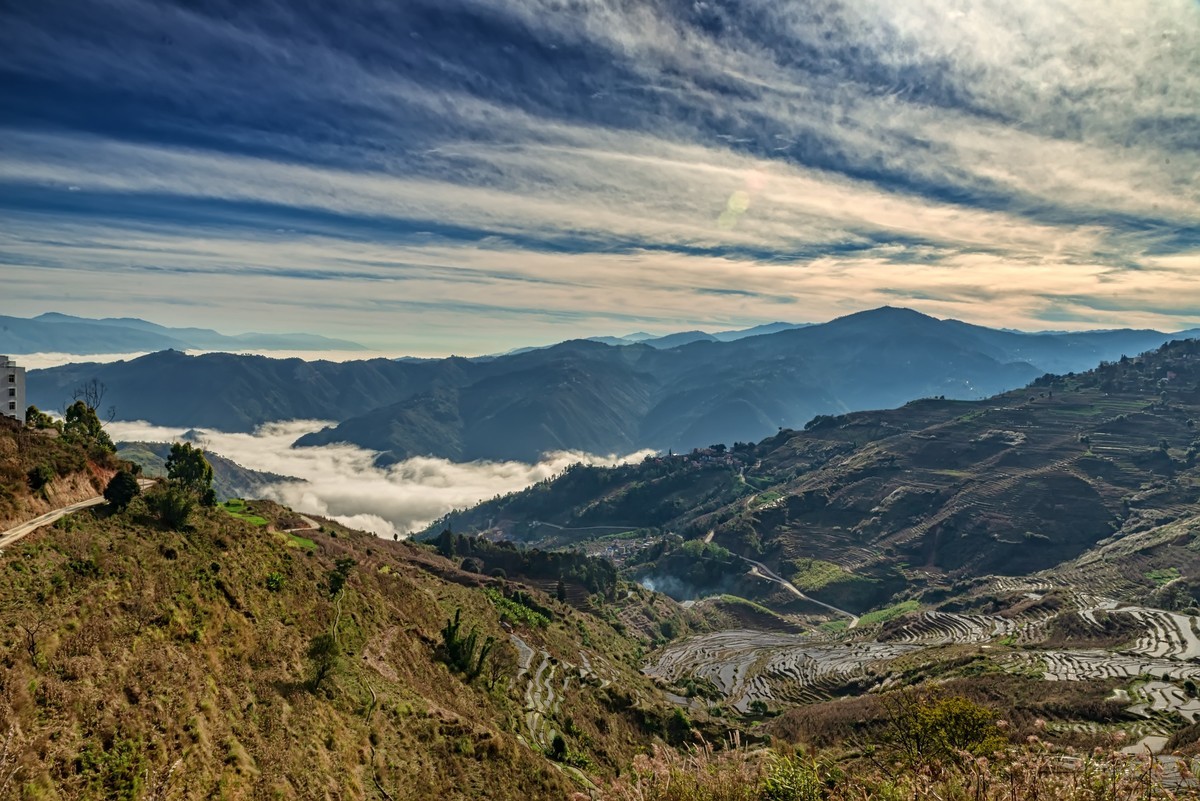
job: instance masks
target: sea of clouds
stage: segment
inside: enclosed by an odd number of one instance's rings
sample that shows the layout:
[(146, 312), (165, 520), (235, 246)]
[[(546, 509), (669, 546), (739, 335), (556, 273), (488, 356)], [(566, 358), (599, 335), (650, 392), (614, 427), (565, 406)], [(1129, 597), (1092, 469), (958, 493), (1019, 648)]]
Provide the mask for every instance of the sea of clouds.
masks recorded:
[[(383, 468), (374, 465), (377, 452), (347, 444), (300, 448), (290, 447), (298, 437), (331, 424), (327, 421), (295, 420), (265, 424), (252, 433), (231, 433), (208, 429), (193, 429), (186, 439), (249, 468), (296, 479), (271, 485), (261, 494), (303, 513), (325, 516), (349, 526), (387, 537), (414, 533), (453, 509), (464, 508), (497, 495), (515, 491), (554, 476), (576, 462), (605, 466), (642, 459), (650, 450), (623, 456), (599, 456), (577, 452), (548, 452), (539, 463), (503, 462), (458, 463), (439, 458), (417, 457)], [(158, 426), (139, 421), (127, 422), (117, 421), (106, 426), (114, 441), (182, 442), (188, 429)]]

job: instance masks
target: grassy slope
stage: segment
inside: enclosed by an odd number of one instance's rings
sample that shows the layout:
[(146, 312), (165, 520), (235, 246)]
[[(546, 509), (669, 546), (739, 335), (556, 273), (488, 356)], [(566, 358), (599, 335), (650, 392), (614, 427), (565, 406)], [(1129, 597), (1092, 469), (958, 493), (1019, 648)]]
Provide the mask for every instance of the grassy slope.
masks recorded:
[[(474, 585), (481, 581), (425, 550), (331, 527), (310, 537), (318, 544), (313, 555), (217, 509), (198, 518), (188, 533), (162, 530), (134, 507), (124, 515), (82, 513), (32, 535), (0, 558), (0, 607), (8, 624), (0, 632), (0, 720), (13, 721), (14, 748), (7, 767), (20, 766), (18, 782), (27, 798), (108, 798), (121, 797), (206, 798), (379, 798), (375, 780), (394, 798), (564, 797), (573, 784), (556, 766), (520, 741), (524, 707), (517, 687), (467, 685), (433, 657), (441, 627), (456, 608), (485, 634), (504, 639), (495, 609)], [(620, 680), (606, 690), (575, 685), (560, 714), (570, 748), (591, 759), (595, 776), (611, 775), (648, 743), (663, 714), (649, 685), (620, 659), (633, 658), (639, 646), (599, 620), (543, 597), (558, 618), (548, 629), (518, 632), (531, 646), (578, 663), (580, 628), (588, 630), (592, 653), (605, 654)], [(310, 638), (335, 626), (344, 651), (343, 667), (319, 694), (307, 691), (305, 649)], [(327, 577), (341, 556), (356, 560), (339, 607), (326, 590)], [(265, 579), (274, 572), (285, 578), (280, 592), (268, 591)], [(22, 626), (38, 630), (32, 660)]]

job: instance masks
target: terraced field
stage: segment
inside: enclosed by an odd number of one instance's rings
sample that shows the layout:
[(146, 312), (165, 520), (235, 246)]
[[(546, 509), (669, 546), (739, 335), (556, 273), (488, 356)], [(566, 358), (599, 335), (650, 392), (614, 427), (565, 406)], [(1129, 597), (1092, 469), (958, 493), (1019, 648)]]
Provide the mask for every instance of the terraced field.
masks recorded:
[(782, 703), (807, 703), (828, 697), (830, 691), (857, 679), (865, 678), (898, 656), (919, 649), (916, 645), (900, 643), (822, 641), (811, 636), (774, 633), (744, 629), (723, 631), (691, 638), (667, 647), (653, 658), (644, 671), (671, 684), (689, 677), (706, 679), (719, 689), (730, 705), (743, 713), (748, 712), (755, 701), (776, 705)]
[(510, 633), (510, 639), (518, 651), (518, 666), (516, 680), (525, 684), (525, 701), (524, 722), (531, 741), (544, 749), (550, 749), (557, 731), (554, 722), (561, 710), (563, 700), (573, 685), (585, 682), (602, 689), (614, 682), (615, 674), (603, 657), (579, 650), (579, 665), (556, 659), (544, 650), (536, 650), (514, 633)]
[[(1007, 593), (1009, 607), (993, 614), (921, 610), (884, 625), (842, 630), (836, 637), (818, 631), (796, 634), (737, 629), (696, 636), (670, 645), (651, 659), (643, 671), (670, 686), (690, 677), (708, 680), (720, 691), (726, 703), (742, 713), (761, 711), (760, 702), (770, 708), (816, 702), (852, 689), (885, 688), (894, 683), (912, 659), (899, 660), (931, 648), (970, 645), (992, 648), (998, 665), (1021, 673), (1035, 672), (1050, 681), (1122, 680), (1128, 683), (1112, 699), (1128, 702), (1127, 713), (1145, 719), (1145, 725), (1124, 727), (1129, 734), (1156, 744), (1178, 726), (1200, 720), (1200, 618), (1128, 603), (1056, 585), (1048, 578), (1018, 579), (1003, 577), (985, 583), (986, 590)], [(1049, 648), (1045, 643), (1056, 635), (1055, 626), (1065, 619), (1076, 621), (1069, 630), (1085, 638), (1092, 628), (1102, 640), (1113, 620), (1129, 642), (1109, 648)], [(1056, 604), (1040, 603), (1053, 592)], [(697, 704), (695, 700), (677, 698), (678, 704)], [(1062, 723), (1069, 727), (1087, 723)]]

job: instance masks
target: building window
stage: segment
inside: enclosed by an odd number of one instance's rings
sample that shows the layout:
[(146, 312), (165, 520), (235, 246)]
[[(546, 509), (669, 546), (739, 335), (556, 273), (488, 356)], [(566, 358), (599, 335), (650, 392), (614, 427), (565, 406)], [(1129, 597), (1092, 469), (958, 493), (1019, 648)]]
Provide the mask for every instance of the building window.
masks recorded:
[(16, 402), (14, 401), (10, 401), (8, 405), (9, 410), (11, 411), (15, 411), (16, 409)]
[(10, 387), (9, 390), (9, 397), (15, 397), (16, 395), (16, 388), (14, 387)]
[(16, 375), (15, 373), (10, 373), (8, 377), (9, 377), (9, 383), (15, 383)]

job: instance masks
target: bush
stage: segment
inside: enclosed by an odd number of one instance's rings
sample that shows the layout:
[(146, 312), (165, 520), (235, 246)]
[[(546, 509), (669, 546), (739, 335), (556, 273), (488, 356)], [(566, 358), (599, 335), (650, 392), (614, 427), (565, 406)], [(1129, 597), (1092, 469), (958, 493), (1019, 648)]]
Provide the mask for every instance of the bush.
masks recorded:
[(306, 654), (309, 660), (311, 669), (310, 685), (311, 691), (316, 692), (327, 677), (338, 667), (340, 660), (340, 648), (335, 637), (327, 632), (311, 638)]
[(167, 484), (147, 496), (147, 505), (158, 516), (162, 523), (170, 528), (178, 530), (186, 526), (194, 509), (196, 500), (194, 495), (176, 484)]
[(105, 499), (114, 511), (120, 512), (127, 508), (132, 501), (141, 493), (141, 489), (135, 476), (127, 470), (121, 470), (110, 480), (103, 493)]
[(799, 756), (777, 758), (769, 767), (761, 788), (759, 796), (762, 801), (819, 801), (822, 797), (823, 781), (817, 765), (811, 762), (805, 762)]
[(43, 464), (30, 469), (27, 475), (27, 480), (30, 487), (33, 491), (40, 491), (57, 477), (55, 471), (47, 465)]
[(266, 588), (272, 592), (277, 592), (281, 591), (285, 583), (285, 578), (280, 572), (272, 572), (266, 577), (265, 584)]
[(903, 760), (912, 764), (927, 764), (935, 762), (959, 762), (963, 753), (979, 756), (989, 754), (1003, 747), (1006, 742), (996, 724), (998, 716), (994, 711), (960, 696), (936, 699), (910, 691), (902, 691), (883, 701), (887, 712), (887, 739)]

